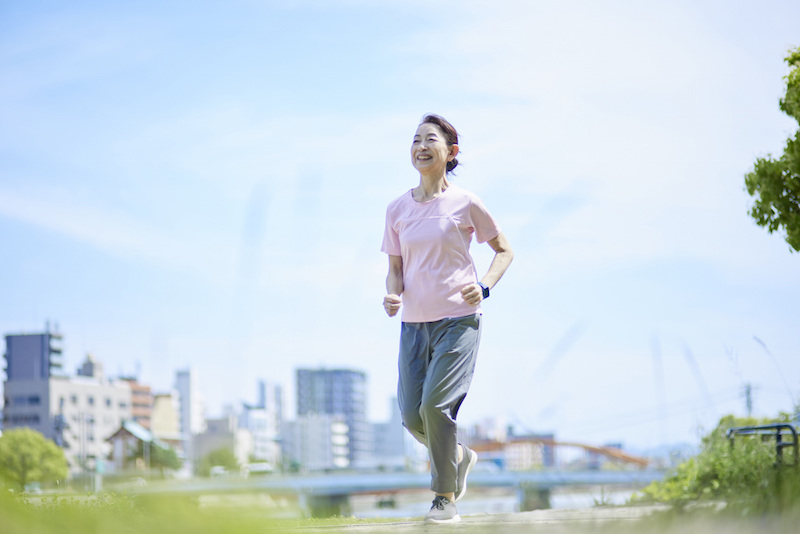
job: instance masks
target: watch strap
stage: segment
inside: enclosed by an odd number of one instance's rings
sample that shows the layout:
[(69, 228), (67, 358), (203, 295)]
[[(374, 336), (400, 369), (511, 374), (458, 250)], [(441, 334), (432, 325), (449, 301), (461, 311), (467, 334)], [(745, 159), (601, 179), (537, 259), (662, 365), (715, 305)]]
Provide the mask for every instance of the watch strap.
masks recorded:
[(478, 281), (478, 285), (482, 288), (482, 294), (484, 300), (490, 296), (490, 292), (489, 287), (484, 284)]

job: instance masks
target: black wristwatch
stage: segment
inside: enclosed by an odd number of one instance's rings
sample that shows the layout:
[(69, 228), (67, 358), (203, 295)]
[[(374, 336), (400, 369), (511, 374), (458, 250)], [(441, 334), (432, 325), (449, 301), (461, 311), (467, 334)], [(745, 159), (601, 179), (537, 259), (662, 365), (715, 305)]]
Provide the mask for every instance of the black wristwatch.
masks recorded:
[(478, 285), (482, 288), (482, 296), (484, 300), (490, 296), (490, 291), (489, 287), (484, 284), (478, 281)]

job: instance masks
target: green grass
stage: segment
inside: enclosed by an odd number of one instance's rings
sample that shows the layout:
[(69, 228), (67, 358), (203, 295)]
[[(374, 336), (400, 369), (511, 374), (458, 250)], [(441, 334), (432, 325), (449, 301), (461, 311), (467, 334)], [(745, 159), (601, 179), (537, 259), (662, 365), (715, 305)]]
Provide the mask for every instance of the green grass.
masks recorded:
[(157, 534), (170, 532), (174, 534), (208, 532), (243, 534), (268, 530), (272, 522), (267, 518), (245, 513), (237, 513), (233, 510), (223, 511), (217, 509), (200, 507), (192, 500), (176, 497), (162, 497), (158, 499), (135, 500), (124, 495), (109, 494), (91, 498), (70, 498), (56, 497), (40, 499), (24, 499), (5, 497), (0, 500), (0, 531), (4, 534), (19, 534), (138, 533)]
[(400, 519), (359, 519), (352, 517), (335, 517), (323, 519), (301, 519), (294, 517), (285, 518), (286, 510), (254, 505), (259, 496), (251, 495), (228, 496), (221, 500), (214, 499), (210, 505), (207, 500), (179, 496), (137, 497), (113, 493), (96, 496), (18, 497), (3, 492), (0, 496), (0, 534), (81, 534), (96, 533), (111, 534), (122, 533), (171, 534), (226, 533), (245, 534), (358, 525), (366, 525), (404, 521)]
[[(110, 494), (97, 497), (73, 497), (19, 498), (9, 495), (0, 495), (0, 534), (94, 534), (138, 533), (147, 534), (201, 534), (205, 533), (234, 534), (249, 534), (279, 532), (369, 532), (451, 530), (447, 528), (426, 526), (417, 518), (417, 524), (409, 525), (407, 519), (358, 519), (350, 517), (338, 517), (323, 519), (289, 519), (272, 516), (265, 510), (247, 506), (247, 496), (231, 496), (231, 502), (241, 501), (244, 505), (207, 506), (199, 504), (196, 499), (164, 496), (145, 499), (132, 498), (124, 494)], [(754, 515), (742, 512), (742, 508), (732, 507), (720, 511), (715, 508), (676, 507), (671, 510), (637, 520), (619, 520), (603, 523), (572, 522), (568, 520), (536, 523), (504, 523), (499, 515), (496, 521), (473, 522), (467, 519), (457, 527), (461, 531), (491, 534), (515, 533), (560, 534), (572, 533), (611, 534), (703, 534), (711, 532), (738, 534), (797, 533), (800, 522), (800, 507), (794, 507), (779, 513)]]

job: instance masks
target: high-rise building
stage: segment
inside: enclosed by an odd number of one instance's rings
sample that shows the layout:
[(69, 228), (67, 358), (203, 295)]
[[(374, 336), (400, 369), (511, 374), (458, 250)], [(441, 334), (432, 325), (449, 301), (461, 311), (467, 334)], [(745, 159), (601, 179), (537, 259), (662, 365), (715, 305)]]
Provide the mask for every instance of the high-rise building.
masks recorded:
[(253, 438), (253, 456), (256, 460), (269, 463), (274, 467), (281, 465), (281, 455), (280, 436), (283, 420), (282, 405), (283, 405), (281, 385), (259, 381), (258, 386), (258, 401), (256, 405), (242, 404), (242, 410), (239, 414), (239, 427), (249, 430)]
[(122, 421), (131, 417), (131, 391), (127, 382), (107, 379), (102, 372), (102, 366), (89, 354), (76, 377), (63, 374), (60, 349), (61, 335), (48, 331), (44, 333), (6, 335), (6, 380), (4, 384), (4, 428), (26, 427), (34, 429), (63, 448), (72, 474), (99, 469), (110, 451), (110, 446), (105, 440), (118, 429)]
[(303, 472), (346, 468), (350, 466), (348, 439), (349, 430), (343, 416), (339, 414), (334, 415), (328, 414), (309, 413), (298, 417), (295, 421), (288, 422), (284, 425), (283, 434), (283, 458), (285, 466), (290, 470), (296, 467)]
[(59, 333), (50, 332), (49, 327), (47, 332), (39, 334), (13, 334), (5, 336), (6, 342), (6, 381), (28, 381), (47, 380), (52, 376), (62, 376), (63, 359), (61, 343), (63, 338)]
[(340, 415), (348, 430), (348, 460), (351, 467), (363, 467), (371, 465), (372, 442), (371, 427), (367, 419), (366, 400), (367, 379), (364, 372), (346, 369), (298, 369), (296, 373), (297, 383), (297, 412), (298, 420), (303, 416), (317, 414)]
[(283, 416), (283, 395), (281, 385), (273, 382), (268, 382), (261, 380), (258, 383), (258, 400), (257, 407), (265, 409), (276, 414), (280, 420)]
[[(193, 447), (193, 437), (205, 431), (205, 424), (204, 407), (197, 384), (197, 377), (193, 370), (190, 368), (176, 372), (175, 389), (178, 393), (179, 415), (179, 430), (184, 443), (184, 452), (189, 463), (197, 460)], [(190, 463), (187, 468), (193, 467)]]

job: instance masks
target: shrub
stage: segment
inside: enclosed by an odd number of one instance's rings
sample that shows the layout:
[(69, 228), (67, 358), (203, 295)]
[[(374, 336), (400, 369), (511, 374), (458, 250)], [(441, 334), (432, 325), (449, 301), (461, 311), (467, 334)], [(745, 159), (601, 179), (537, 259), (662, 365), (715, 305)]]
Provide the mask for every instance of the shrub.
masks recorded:
[(726, 501), (729, 508), (746, 513), (759, 513), (782, 510), (798, 501), (800, 496), (799, 471), (793, 467), (776, 465), (775, 438), (763, 439), (759, 436), (738, 436), (733, 447), (726, 436), (726, 430), (732, 427), (761, 425), (787, 421), (788, 416), (782, 416), (777, 420), (762, 420), (725, 416), (710, 434), (703, 438), (701, 452), (695, 457), (680, 465), (664, 480), (652, 483), (635, 498), (633, 502), (658, 502), (674, 504), (680, 506), (693, 502)]

